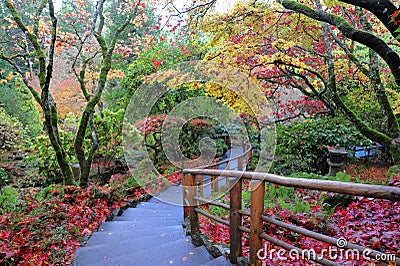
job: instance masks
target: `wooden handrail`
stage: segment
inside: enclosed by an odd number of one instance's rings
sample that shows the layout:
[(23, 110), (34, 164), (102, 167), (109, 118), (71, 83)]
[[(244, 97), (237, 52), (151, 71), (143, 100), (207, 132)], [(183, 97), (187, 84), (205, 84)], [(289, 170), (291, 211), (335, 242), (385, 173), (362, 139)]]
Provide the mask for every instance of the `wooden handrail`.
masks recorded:
[[(291, 187), (333, 192), (351, 195), (400, 201), (400, 188), (387, 186), (334, 181), (314, 179), (292, 178), (266, 173), (225, 170), (195, 169), (184, 169), (183, 174), (185, 180), (184, 184), (194, 184), (194, 177), (202, 175), (215, 176), (224, 176), (232, 182), (232, 189), (230, 190), (229, 219), (230, 243), (230, 261), (237, 264), (237, 258), (242, 256), (241, 242), (242, 232), (250, 233), (250, 261), (251, 265), (261, 265), (262, 262), (257, 253), (262, 249), (262, 239), (266, 240), (276, 245), (288, 250), (296, 249), (299, 252), (304, 252), (301, 249), (267, 235), (263, 231), (263, 222), (267, 222), (267, 224), (273, 224), (286, 229), (329, 244), (335, 245), (341, 248), (356, 250), (363, 252), (367, 248), (349, 242), (346, 247), (338, 246), (338, 239), (318, 233), (268, 217), (263, 216), (265, 186), (266, 182)], [(251, 185), (252, 189), (251, 194), (251, 205), (250, 212), (242, 209), (242, 201), (241, 196), (243, 179), (252, 180)], [(197, 213), (203, 214), (212, 219), (225, 224), (226, 220), (220, 219), (199, 209), (195, 206), (189, 206), (190, 214), (194, 212), (196, 215), (190, 218), (190, 223), (194, 225), (196, 231), (191, 231), (192, 234), (199, 230), (196, 223), (198, 226)], [(191, 198), (192, 202), (207, 204), (207, 199), (200, 197), (196, 194), (189, 193), (187, 197)], [(316, 261), (323, 265), (338, 265), (337, 263), (323, 258), (310, 257), (309, 259)], [(369, 253), (368, 256), (372, 258), (384, 258), (383, 253), (372, 249), (368, 249)], [(250, 216), (250, 228), (242, 227), (242, 216)], [(226, 204), (213, 202), (208, 203), (225, 208), (229, 207)], [(400, 264), (400, 259), (395, 256), (395, 262)]]
[[(230, 260), (233, 261), (242, 254), (241, 235), (240, 227), (242, 221), (242, 217), (239, 211), (241, 208), (242, 186), (242, 182), (236, 182), (235, 180), (230, 184), (231, 180), (226, 176), (226, 183), (231, 185), (230, 197), (237, 199), (229, 205), (230, 213), (230, 221), (222, 220), (195, 207), (193, 202), (197, 201), (198, 206), (200, 202), (204, 203), (205, 200), (203, 191), (204, 183), (208, 178), (204, 179), (202, 174), (197, 174), (192, 176), (184, 171), (182, 183), (183, 187), (184, 206), (184, 218), (190, 217), (191, 231), (192, 236), (199, 231), (199, 225), (197, 213), (204, 215), (209, 218), (229, 226), (230, 230)], [(252, 148), (249, 142), (244, 142), (243, 144), (244, 152), (234, 157), (206, 166), (195, 168), (201, 170), (205, 169), (203, 168), (214, 169), (210, 171), (215, 171), (221, 165), (226, 164), (226, 170), (228, 170), (232, 161), (237, 160), (238, 162), (237, 170), (242, 171), (244, 160), (247, 164), (251, 160), (252, 154)], [(211, 192), (215, 192), (218, 191), (218, 176), (214, 175), (210, 175), (211, 183), (206, 184), (211, 186)], [(186, 187), (195, 184), (198, 189), (188, 188)], [(194, 195), (199, 195), (202, 197), (197, 197)], [(219, 207), (225, 207), (227, 206), (221, 205)]]
[(248, 154), (252, 151), (252, 148), (250, 144), (246, 143), (244, 143), (244, 152), (241, 154), (234, 157), (223, 160), (224, 161), (217, 162), (213, 164), (204, 166), (197, 167), (194, 169), (199, 169), (210, 168), (222, 165), (222, 164), (229, 163), (232, 161), (236, 160), (240, 158), (242, 158)]
[(291, 187), (301, 188), (324, 191), (333, 192), (357, 196), (361, 196), (374, 198), (395, 200), (396, 201), (400, 201), (400, 188), (388, 186), (364, 184), (359, 183), (312, 179), (285, 177), (268, 173), (236, 171), (230, 170), (219, 170), (197, 169), (185, 169), (182, 173), (190, 173), (195, 175), (226, 176), (233, 178), (242, 178), (251, 180), (264, 181), (279, 185)]
[(228, 159), (222, 160), (224, 161), (217, 162), (213, 164), (210, 165), (197, 167), (196, 169), (204, 169), (211, 168), (217, 166), (219, 166), (226, 163), (229, 163), (234, 160), (241, 158), (243, 158), (243, 156), (251, 151), (251, 148), (247, 150), (244, 153)]

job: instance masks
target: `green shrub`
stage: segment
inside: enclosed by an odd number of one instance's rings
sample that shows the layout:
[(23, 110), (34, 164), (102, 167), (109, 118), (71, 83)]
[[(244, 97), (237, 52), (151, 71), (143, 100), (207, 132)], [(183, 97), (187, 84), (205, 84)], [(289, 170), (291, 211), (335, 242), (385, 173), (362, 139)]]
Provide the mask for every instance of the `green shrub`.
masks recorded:
[[(283, 209), (287, 209), (295, 213), (300, 213), (309, 212), (311, 205), (307, 200), (304, 200), (295, 193), (295, 188), (291, 187), (279, 186), (268, 184), (266, 188), (266, 193), (264, 199), (264, 204), (265, 208), (273, 208), (277, 206)], [(250, 208), (250, 202), (251, 192), (247, 190), (242, 193), (243, 206), (246, 208)]]
[(0, 213), (9, 212), (11, 212), (14, 207), (14, 205), (18, 202), (17, 195), (18, 197), (18, 193), (17, 190), (12, 187), (8, 186), (7, 187), (3, 187), (0, 191)]
[(343, 172), (339, 172), (334, 176), (323, 175), (312, 173), (306, 173), (301, 172), (297, 173), (293, 173), (289, 176), (292, 177), (310, 179), (316, 179), (327, 180), (345, 182), (350, 182), (365, 183), (357, 177), (354, 177), (350, 175)]
[[(21, 157), (25, 156), (25, 153), (30, 149), (31, 145), (31, 140), (27, 132), (24, 127), (17, 118), (9, 115), (0, 107), (0, 161), (2, 164), (6, 164), (10, 165), (14, 164), (15, 156)], [(3, 170), (0, 174), (4, 179), (5, 175)]]
[[(335, 210), (337, 206), (346, 206), (352, 202), (353, 196), (349, 195), (334, 193), (323, 193), (320, 198), (322, 205), (323, 209), (328, 213), (326, 214), (332, 214)], [(354, 181), (358, 183), (363, 182), (357, 178), (355, 178), (348, 174), (342, 172), (338, 172), (335, 176), (324, 176), (312, 173), (293, 173), (291, 176), (293, 177), (311, 179), (318, 179), (335, 181), (346, 182), (350, 182)]]
[[(31, 94), (26, 86), (22, 85), (22, 82), (21, 82), (11, 80), (8, 82), (0, 85), (0, 106), (2, 106), (5, 112), (17, 118), (24, 126), (31, 137), (37, 136), (41, 133), (42, 129), (42, 123), (40, 119), (39, 112), (34, 102), (33, 98)], [(18, 82), (21, 86), (15, 86)], [(0, 75), (5, 75), (5, 73)]]
[(96, 152), (97, 157), (112, 159), (123, 159), (122, 133), (122, 126), (124, 115), (124, 111), (125, 110), (121, 109), (115, 112), (107, 109), (104, 109), (101, 116), (97, 113), (94, 118), (94, 122), (96, 127), (96, 134), (99, 144), (98, 150)]
[(228, 148), (228, 147), (225, 143), (223, 139), (219, 138), (218, 139), (214, 139), (214, 140), (216, 144), (216, 150), (217, 148), (216, 156), (218, 157), (222, 156), (227, 152)]
[(133, 176), (125, 180), (125, 186), (128, 188), (134, 188), (139, 186), (139, 184), (137, 180), (136, 181), (136, 177)]
[(277, 134), (276, 159), (273, 168), (273, 172), (288, 174), (295, 172), (309, 172), (325, 174), (329, 171), (329, 167), (327, 163), (328, 147), (337, 145), (347, 148), (364, 145), (371, 142), (346, 120), (339, 118), (334, 118), (326, 117), (320, 119), (303, 122), (299, 122), (289, 125), (280, 125), (276, 127)]
[(9, 180), (9, 173), (7, 173), (7, 171), (0, 166), (0, 187), (6, 186)]
[(209, 211), (211, 214), (216, 216), (220, 218), (227, 218), (229, 215), (229, 210), (226, 209), (218, 206), (210, 205), (209, 207)]
[[(27, 175), (23, 181), (22, 180), (20, 186), (47, 186), (53, 184), (62, 183), (63, 180), (61, 171), (58, 164), (55, 152), (52, 146), (48, 137), (43, 134), (35, 139), (33, 146), (32, 144), (33, 153), (28, 156), (26, 156), (25, 161), (30, 167), (30, 169), (36, 169), (27, 173)], [(74, 135), (70, 132), (60, 130), (60, 136), (64, 149), (67, 153), (69, 161), (72, 163), (76, 162), (76, 160), (73, 148)]]
[(398, 175), (400, 172), (400, 165), (396, 165), (392, 166), (389, 170), (387, 174), (387, 180), (390, 180), (394, 175)]

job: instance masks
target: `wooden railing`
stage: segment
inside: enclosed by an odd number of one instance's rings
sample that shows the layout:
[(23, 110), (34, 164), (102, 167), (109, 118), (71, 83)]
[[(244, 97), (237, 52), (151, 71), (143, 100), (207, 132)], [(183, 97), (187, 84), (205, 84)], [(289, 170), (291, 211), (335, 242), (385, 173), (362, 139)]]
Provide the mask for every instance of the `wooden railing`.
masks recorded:
[[(266, 173), (225, 170), (195, 169), (184, 169), (183, 174), (183, 193), (185, 209), (184, 216), (190, 218), (191, 233), (192, 237), (200, 231), (198, 213), (229, 227), (230, 235), (230, 263), (237, 263), (237, 258), (242, 256), (242, 236), (243, 232), (250, 234), (250, 265), (261, 265), (262, 261), (258, 254), (262, 247), (263, 239), (286, 250), (295, 250), (301, 254), (305, 254), (306, 258), (324, 265), (341, 265), (332, 261), (313, 254), (263, 233), (263, 223), (273, 224), (291, 231), (344, 249), (358, 251), (360, 255), (368, 251), (368, 257), (375, 259), (387, 258), (386, 263), (392, 263), (392, 257), (400, 266), (400, 259), (372, 249), (368, 249), (359, 245), (349, 243), (344, 247), (338, 244), (338, 239), (277, 220), (263, 215), (264, 209), (265, 186), (267, 182), (274, 184), (291, 187), (333, 192), (350, 195), (382, 199), (387, 199), (400, 202), (400, 188), (385, 186), (323, 180), (313, 179), (289, 178)], [(228, 178), (231, 184), (229, 205), (204, 198), (201, 193), (199, 187), (201, 183), (202, 176), (222, 176)], [(250, 211), (242, 210), (242, 183), (244, 179), (250, 180), (251, 196), (251, 204)], [(229, 220), (217, 217), (201, 209), (201, 204), (210, 204), (229, 210)], [(242, 225), (242, 216), (250, 216), (250, 228)]]
[[(250, 162), (252, 157), (252, 149), (251, 145), (248, 141), (244, 141), (242, 144), (243, 149), (242, 153), (233, 157), (230, 157), (224, 160), (205, 166), (196, 167), (195, 169), (207, 169), (218, 170), (222, 165), (225, 170), (234, 170), (243, 171)], [(199, 195), (204, 196), (204, 188), (211, 186), (210, 190), (211, 194), (219, 191), (220, 187), (219, 176), (214, 175), (208, 176), (200, 175), (196, 177), (195, 183), (199, 191)], [(237, 161), (237, 165), (236, 169), (233, 169), (232, 165)], [(225, 184), (229, 184), (229, 179), (230, 178), (226, 177)], [(182, 183), (183, 187), (186, 186)]]
[[(230, 166), (230, 165), (233, 161), (238, 160), (238, 165), (239, 165), (243, 166), (243, 162), (250, 162), (250, 161), (252, 157), (252, 149), (251, 145), (248, 140), (244, 141), (243, 141), (242, 145), (243, 149), (243, 153), (240, 154), (234, 157), (231, 157), (227, 159), (220, 161), (210, 165), (195, 168), (197, 169), (201, 168), (202, 169), (213, 169), (217, 168), (217, 170), (220, 165), (222, 165), (226, 164), (225, 170), (230, 170)], [(231, 170), (235, 170), (233, 169), (231, 169)], [(239, 169), (242, 170), (244, 169)]]

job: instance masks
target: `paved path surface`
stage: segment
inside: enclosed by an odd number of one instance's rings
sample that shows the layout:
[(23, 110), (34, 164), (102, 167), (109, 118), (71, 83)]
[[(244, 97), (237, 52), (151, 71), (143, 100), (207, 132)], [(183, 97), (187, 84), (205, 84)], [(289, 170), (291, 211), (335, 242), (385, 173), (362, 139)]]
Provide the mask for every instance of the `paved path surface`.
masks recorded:
[[(128, 266), (132, 265), (145, 266), (179, 265), (196, 266), (204, 265), (217, 266), (232, 265), (223, 257), (213, 258), (207, 251), (204, 246), (196, 247), (192, 244), (183, 227), (182, 189), (181, 186), (171, 186), (156, 197), (154, 197), (147, 202), (139, 203), (136, 208), (130, 208), (125, 211), (122, 216), (116, 217), (113, 221), (103, 223), (97, 232), (93, 233), (86, 246), (79, 249), (75, 252), (76, 258), (74, 265), (78, 266), (91, 265), (89, 266), (115, 265)], [(237, 163), (231, 163), (230, 169), (237, 169)], [(233, 156), (240, 153), (240, 151), (232, 151)], [(225, 165), (220, 167), (224, 169)]]
[[(236, 148), (238, 149), (233, 149), (229, 150), (226, 154), (226, 159), (233, 158), (243, 153), (244, 152), (243, 148)], [(208, 185), (204, 183), (203, 193), (206, 198), (211, 196), (211, 184), (209, 183)], [(238, 159), (231, 161), (229, 166), (229, 170), (238, 170)], [(226, 185), (226, 177), (219, 177), (218, 180), (218, 187), (220, 188), (225, 185)], [(218, 169), (221, 170), (225, 170), (226, 168), (226, 164), (221, 164)], [(246, 169), (244, 164), (242, 169)], [(207, 178), (207, 176), (206, 176), (202, 178)]]
[[(179, 206), (183, 205), (182, 189), (181, 186), (172, 186), (162, 193), (156, 197), (164, 202)], [(233, 158), (243, 153), (243, 148), (234, 149), (230, 150), (226, 153), (226, 158)], [(211, 184), (204, 184), (203, 192), (205, 197), (209, 197), (211, 194)], [(230, 162), (229, 170), (238, 170), (238, 162), (239, 161), (235, 160)], [(226, 177), (219, 177), (218, 180), (219, 187), (225, 186), (226, 182)], [(226, 169), (226, 164), (219, 165), (220, 170)], [(205, 179), (209, 176), (205, 176), (203, 178)], [(245, 170), (245, 164), (243, 168)]]
[(225, 258), (221, 257), (214, 259), (207, 251), (204, 246), (196, 247), (191, 243), (190, 237), (186, 236), (185, 231), (182, 226), (183, 220), (183, 208), (165, 203), (153, 197), (150, 201), (141, 203), (135, 208), (127, 209), (122, 216), (116, 218), (114, 221), (103, 223), (98, 232), (95, 232), (89, 240), (86, 246), (81, 248), (76, 251), (76, 256), (75, 265), (79, 266), (88, 265), (98, 266), (105, 265), (135, 265), (139, 266), (186, 265), (190, 266), (209, 265), (231, 265)]

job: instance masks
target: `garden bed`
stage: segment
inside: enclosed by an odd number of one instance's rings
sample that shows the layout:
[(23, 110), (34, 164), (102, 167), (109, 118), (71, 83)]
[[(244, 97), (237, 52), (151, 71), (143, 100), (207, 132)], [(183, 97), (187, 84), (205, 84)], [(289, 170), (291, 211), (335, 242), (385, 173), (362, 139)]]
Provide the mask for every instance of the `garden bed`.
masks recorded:
[(123, 178), (119, 175), (112, 178), (109, 185), (101, 186), (92, 184), (86, 188), (71, 186), (52, 185), (46, 188), (14, 189), (10, 187), (2, 191), (1, 197), (0, 234), (0, 263), (6, 265), (16, 265), (71, 264), (74, 258), (74, 251), (82, 245), (85, 241), (114, 210), (121, 208), (125, 208), (141, 199), (148, 197), (141, 188), (130, 189), (130, 193), (125, 195), (126, 187), (122, 184)]
[[(388, 200), (373, 199), (361, 197), (354, 197), (348, 202), (343, 202), (335, 206), (327, 206), (323, 204), (325, 200), (336, 196), (336, 194), (300, 189), (288, 189), (277, 186), (271, 186), (267, 188), (267, 192), (264, 212), (267, 216), (336, 238), (343, 238), (349, 242), (385, 253), (392, 254), (400, 257), (400, 217), (400, 202), (395, 202)], [(315, 251), (317, 255), (324, 253), (325, 257), (345, 265), (365, 265), (372, 260), (366, 260), (362, 255), (350, 257), (342, 256), (343, 250), (333, 246), (264, 222), (264, 232), (268, 235), (300, 248)], [(229, 227), (212, 221), (201, 215), (199, 217), (201, 233), (207, 236), (210, 242), (218, 244), (229, 244)], [(290, 256), (289, 252), (285, 252), (281, 257), (269, 252), (273, 250), (277, 251), (281, 248), (264, 241), (263, 246), (265, 258), (265, 265), (309, 265), (311, 262), (299, 256)], [(228, 211), (214, 206), (203, 206), (203, 208), (215, 215), (228, 219), (229, 215)], [(243, 252), (245, 256), (249, 255), (250, 238), (244, 233), (242, 239)], [(389, 185), (400, 187), (400, 173), (391, 178)], [(243, 192), (244, 209), (249, 207), (249, 193)], [(243, 225), (248, 227), (250, 223), (247, 216), (243, 220)], [(229, 199), (225, 198), (226, 204)], [(329, 251), (329, 255), (324, 251)]]

